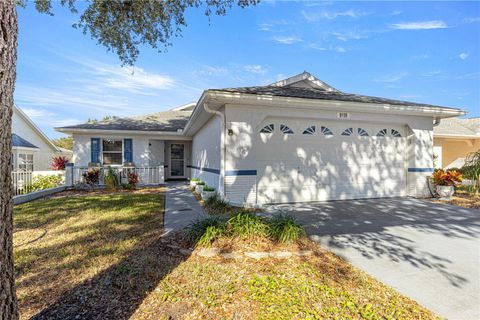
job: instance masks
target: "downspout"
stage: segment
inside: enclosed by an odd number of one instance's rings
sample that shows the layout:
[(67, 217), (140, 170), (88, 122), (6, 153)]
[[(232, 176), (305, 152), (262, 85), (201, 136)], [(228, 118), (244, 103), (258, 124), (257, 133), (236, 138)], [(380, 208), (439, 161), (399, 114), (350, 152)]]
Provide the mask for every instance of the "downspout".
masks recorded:
[(226, 123), (225, 114), (217, 110), (213, 110), (208, 107), (208, 103), (204, 103), (203, 105), (206, 112), (219, 116), (221, 120), (221, 126), (222, 130), (220, 138), (221, 138), (220, 145), (221, 143), (220, 150), (221, 153), (220, 158), (221, 162), (220, 163), (220, 179), (219, 184), (221, 188), (222, 189), (218, 192), (225, 198), (226, 195), (225, 190), (225, 154), (226, 154), (225, 149), (225, 139)]

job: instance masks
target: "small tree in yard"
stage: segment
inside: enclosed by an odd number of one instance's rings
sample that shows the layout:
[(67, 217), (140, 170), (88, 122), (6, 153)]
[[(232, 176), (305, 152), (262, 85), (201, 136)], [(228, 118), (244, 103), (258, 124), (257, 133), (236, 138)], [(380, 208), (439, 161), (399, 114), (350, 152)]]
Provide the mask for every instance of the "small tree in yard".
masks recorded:
[[(91, 0), (83, 5), (84, 11), (80, 14), (79, 21), (73, 26), (79, 28), (109, 50), (116, 53), (123, 65), (133, 65), (138, 57), (140, 45), (148, 45), (160, 51), (171, 44), (170, 38), (181, 35), (182, 28), (186, 26), (185, 11), (190, 8), (204, 8), (206, 16), (217, 15), (224, 15), (234, 4), (242, 8), (251, 5), (255, 5), (260, 0), (104, 0)], [(17, 41), (18, 31), (16, 5), (26, 6), (23, 0), (0, 0), (0, 155), (0, 319), (18, 319), (18, 310), (15, 292), (14, 266), (13, 261), (12, 224), (11, 151), (11, 127), (13, 104), (13, 96), (16, 74)], [(42, 13), (52, 14), (52, 0), (33, 0), (37, 10)], [(60, 4), (69, 8), (73, 13), (77, 13), (76, 0), (60, 0)]]
[(476, 181), (475, 190), (476, 188), (476, 193), (480, 193), (480, 150), (475, 152), (469, 153), (465, 159), (465, 163), (461, 170), (465, 177), (472, 180)]

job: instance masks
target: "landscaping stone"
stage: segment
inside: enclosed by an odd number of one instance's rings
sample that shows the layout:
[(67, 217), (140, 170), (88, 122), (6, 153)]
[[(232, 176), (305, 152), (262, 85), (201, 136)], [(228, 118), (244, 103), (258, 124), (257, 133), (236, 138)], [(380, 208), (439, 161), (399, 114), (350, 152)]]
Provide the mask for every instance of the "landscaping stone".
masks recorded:
[(270, 252), (269, 256), (278, 259), (284, 259), (292, 257), (292, 252), (286, 251), (276, 251), (274, 252)]
[(293, 253), (296, 255), (299, 256), (309, 256), (313, 254), (313, 251), (309, 250), (301, 250)]
[(222, 253), (221, 256), (226, 259), (233, 259), (238, 260), (243, 258), (243, 255), (241, 253), (235, 252), (230, 252), (226, 253)]
[(248, 258), (258, 259), (256, 260), (261, 259), (269, 257), (269, 253), (267, 252), (245, 252), (245, 256), (250, 257)]
[(214, 257), (219, 255), (220, 251), (220, 249), (218, 248), (203, 248), (197, 252), (197, 255), (202, 257), (209, 258)]

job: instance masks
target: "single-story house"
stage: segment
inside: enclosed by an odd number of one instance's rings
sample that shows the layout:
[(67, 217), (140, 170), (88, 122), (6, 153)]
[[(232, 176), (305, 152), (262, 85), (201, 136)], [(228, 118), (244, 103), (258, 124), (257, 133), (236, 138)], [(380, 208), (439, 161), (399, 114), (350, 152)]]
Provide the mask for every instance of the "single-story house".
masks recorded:
[(12, 162), (14, 171), (46, 171), (51, 170), (50, 166), (54, 157), (59, 156), (65, 156), (69, 158), (72, 156), (72, 151), (57, 147), (53, 143), (40, 129), (21, 109), (14, 105), (12, 120)]
[(266, 86), (261, 86), (205, 90), (197, 102), (167, 111), (142, 116), (123, 118), (58, 128), (58, 131), (74, 135), (73, 163), (85, 167), (95, 163), (121, 166), (132, 161), (136, 167), (164, 166), (164, 179), (197, 177), (216, 189), (218, 193), (232, 203), (256, 204), (402, 196), (428, 196), (426, 177), (433, 172), (433, 126), (439, 119), (464, 115), (464, 111), (459, 109), (346, 93), (336, 89), (306, 72)]
[(434, 163), (436, 168), (459, 168), (464, 165), (467, 154), (480, 150), (480, 117), (476, 117), (474, 118), (467, 118), (463, 119), (459, 118), (452, 118), (442, 119), (438, 125), (434, 126)]

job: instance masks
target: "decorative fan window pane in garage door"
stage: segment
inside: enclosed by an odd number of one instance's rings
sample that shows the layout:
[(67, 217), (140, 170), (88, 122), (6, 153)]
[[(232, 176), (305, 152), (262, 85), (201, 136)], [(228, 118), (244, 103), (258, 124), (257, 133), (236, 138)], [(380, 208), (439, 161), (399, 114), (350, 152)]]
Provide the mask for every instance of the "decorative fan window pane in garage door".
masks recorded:
[(327, 136), (332, 136), (333, 134), (333, 132), (328, 128), (324, 126), (322, 126), (321, 129), (321, 133)]
[(260, 130), (260, 133), (273, 133), (274, 129), (274, 124), (270, 124), (268, 125), (267, 125)]
[(394, 129), (391, 129), (391, 135), (394, 137), (399, 138), (403, 136), (396, 130)]
[(341, 134), (341, 135), (346, 136), (351, 136), (353, 133), (353, 128), (347, 128), (349, 129), (345, 129)]
[(361, 128), (358, 128), (357, 131), (359, 135), (364, 137), (369, 136), (369, 135), (367, 131)]
[(287, 125), (281, 124), (280, 127), (281, 132), (283, 132), (285, 134), (294, 134), (293, 130), (289, 127)]
[(316, 127), (317, 126), (313, 125), (307, 128), (303, 131), (303, 134), (308, 135), (313, 135), (316, 131)]
[(387, 129), (383, 129), (379, 131), (376, 136), (379, 137), (385, 137), (387, 134)]

